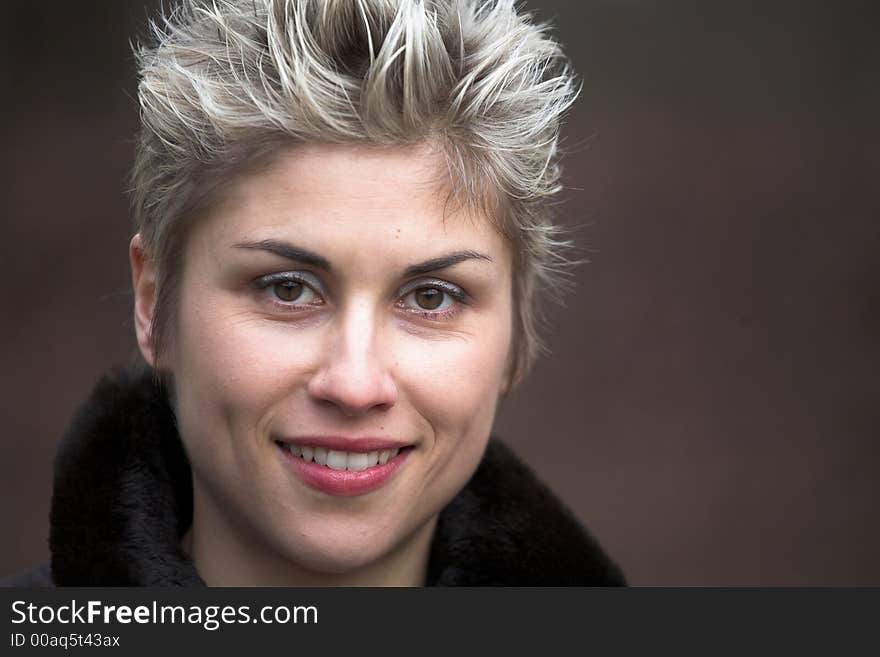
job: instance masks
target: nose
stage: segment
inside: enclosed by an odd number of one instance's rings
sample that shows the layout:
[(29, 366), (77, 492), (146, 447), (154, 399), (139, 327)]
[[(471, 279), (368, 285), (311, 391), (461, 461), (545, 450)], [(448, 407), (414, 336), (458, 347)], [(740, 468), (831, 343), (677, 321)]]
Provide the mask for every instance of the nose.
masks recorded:
[(380, 343), (380, 333), (368, 307), (361, 307), (342, 314), (332, 328), (318, 367), (308, 382), (308, 392), (313, 399), (336, 407), (345, 415), (351, 417), (363, 415), (372, 410), (386, 410), (395, 404), (398, 396), (398, 390), (391, 371), (386, 366), (387, 354)]

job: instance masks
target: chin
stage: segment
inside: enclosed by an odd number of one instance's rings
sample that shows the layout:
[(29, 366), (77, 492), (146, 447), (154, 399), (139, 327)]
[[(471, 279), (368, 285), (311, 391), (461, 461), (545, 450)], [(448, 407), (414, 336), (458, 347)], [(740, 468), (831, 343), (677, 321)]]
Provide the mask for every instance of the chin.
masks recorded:
[(340, 550), (338, 546), (312, 545), (307, 547), (299, 546), (297, 550), (286, 555), (291, 563), (295, 563), (298, 567), (312, 573), (326, 575), (343, 575), (356, 572), (366, 568), (376, 561), (381, 552), (367, 552), (356, 549), (346, 549)]
[(319, 531), (314, 525), (293, 531), (282, 539), (282, 554), (291, 563), (298, 567), (314, 573), (338, 575), (355, 572), (369, 567), (387, 558), (410, 539), (401, 529), (375, 525), (364, 527), (362, 522), (338, 522), (329, 527), (326, 520), (316, 520), (314, 524), (324, 524)]

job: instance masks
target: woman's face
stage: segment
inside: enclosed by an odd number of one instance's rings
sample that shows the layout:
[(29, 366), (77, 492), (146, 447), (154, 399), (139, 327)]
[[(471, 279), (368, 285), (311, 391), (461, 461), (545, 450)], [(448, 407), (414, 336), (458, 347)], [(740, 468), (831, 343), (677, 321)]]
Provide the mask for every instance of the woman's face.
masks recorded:
[(347, 146), (314, 145), (294, 148), (227, 187), (212, 209), (195, 224), (187, 240), (173, 346), (166, 362), (175, 379), (179, 428), (194, 470), (195, 526), (217, 543), (207, 547), (242, 562), (289, 563), (316, 573), (350, 573), (406, 551), (418, 541), (425, 550), (438, 513), (467, 482), (484, 452), (500, 394), (506, 385), (512, 326), (511, 258), (508, 245), (484, 217), (450, 210), (438, 180), (443, 157), (425, 147), (385, 149)]

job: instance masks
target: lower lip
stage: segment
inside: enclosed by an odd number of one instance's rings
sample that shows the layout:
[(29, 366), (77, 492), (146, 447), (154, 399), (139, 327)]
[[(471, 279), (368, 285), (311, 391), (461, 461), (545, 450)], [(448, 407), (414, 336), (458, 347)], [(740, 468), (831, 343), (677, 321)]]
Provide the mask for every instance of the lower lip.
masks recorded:
[(411, 448), (402, 449), (399, 454), (383, 464), (369, 467), (361, 471), (335, 470), (312, 461), (307, 462), (279, 444), (279, 448), (296, 475), (308, 486), (325, 493), (338, 496), (355, 496), (365, 494), (377, 489), (387, 482), (402, 465), (412, 450)]

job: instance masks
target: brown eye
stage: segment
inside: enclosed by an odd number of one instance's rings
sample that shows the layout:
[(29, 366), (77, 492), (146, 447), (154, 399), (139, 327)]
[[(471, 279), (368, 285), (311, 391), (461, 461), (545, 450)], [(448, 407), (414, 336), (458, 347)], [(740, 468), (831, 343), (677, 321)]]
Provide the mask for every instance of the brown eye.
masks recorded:
[(306, 306), (323, 305), (322, 285), (320, 280), (309, 271), (275, 272), (262, 277), (253, 282), (260, 300), (288, 310), (299, 310)]
[(288, 280), (286, 281), (276, 283), (272, 286), (275, 296), (279, 299), (286, 302), (292, 302), (298, 300), (302, 295), (305, 286), (301, 282)]
[(409, 284), (408, 289), (398, 303), (402, 307), (432, 319), (449, 319), (464, 305), (468, 303), (467, 294), (458, 286), (445, 281), (429, 279), (429, 280), (420, 279)]
[(442, 304), (445, 293), (437, 288), (422, 288), (415, 291), (414, 296), (416, 302), (419, 307), (425, 310), (435, 310)]

